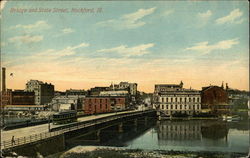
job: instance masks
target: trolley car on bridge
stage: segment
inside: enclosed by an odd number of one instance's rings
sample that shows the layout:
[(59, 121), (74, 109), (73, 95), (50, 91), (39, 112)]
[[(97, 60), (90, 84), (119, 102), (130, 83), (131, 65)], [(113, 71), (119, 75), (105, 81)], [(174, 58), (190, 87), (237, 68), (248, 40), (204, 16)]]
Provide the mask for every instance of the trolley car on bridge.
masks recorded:
[(63, 124), (67, 123), (76, 122), (77, 120), (77, 112), (72, 110), (70, 111), (66, 111), (60, 112), (53, 114), (53, 116), (52, 120), (53, 124)]

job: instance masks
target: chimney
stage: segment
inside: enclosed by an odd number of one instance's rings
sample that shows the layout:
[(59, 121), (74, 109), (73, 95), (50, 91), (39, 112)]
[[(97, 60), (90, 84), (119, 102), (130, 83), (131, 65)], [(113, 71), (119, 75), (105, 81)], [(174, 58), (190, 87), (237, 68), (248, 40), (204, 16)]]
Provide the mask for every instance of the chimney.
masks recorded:
[(2, 67), (2, 92), (6, 91), (6, 68), (4, 67)]

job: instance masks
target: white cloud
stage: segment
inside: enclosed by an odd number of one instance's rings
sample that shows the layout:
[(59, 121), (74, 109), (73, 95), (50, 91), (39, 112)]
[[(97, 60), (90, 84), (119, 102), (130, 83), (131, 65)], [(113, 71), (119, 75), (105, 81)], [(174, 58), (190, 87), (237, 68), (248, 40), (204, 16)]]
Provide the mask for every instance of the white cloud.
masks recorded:
[(206, 54), (212, 52), (210, 51), (219, 50), (224, 50), (232, 48), (232, 46), (238, 44), (239, 42), (237, 38), (236, 39), (226, 40), (224, 40), (212, 45), (209, 45), (207, 41), (205, 42), (198, 43), (191, 47), (185, 49), (187, 50), (191, 50), (200, 52)]
[(242, 13), (239, 9), (234, 9), (236, 10), (231, 11), (229, 15), (222, 17), (217, 19), (216, 22), (218, 24), (230, 23), (234, 23), (239, 24), (243, 22), (243, 19), (240, 17), (243, 15), (243, 11)]
[(69, 28), (66, 28), (61, 30), (63, 34), (67, 34), (75, 32), (73, 29)]
[(173, 13), (174, 13), (174, 9), (170, 9), (172, 10), (168, 10), (163, 13), (163, 16), (167, 16)]
[(209, 18), (212, 14), (213, 13), (209, 10), (206, 12), (202, 13), (198, 13), (198, 16), (201, 18), (205, 18), (205, 19)]
[(65, 48), (60, 50), (50, 49), (47, 50), (36, 54), (32, 57), (38, 58), (36, 57), (44, 57), (48, 59), (48, 58), (53, 59), (64, 56), (68, 56), (73, 55), (76, 53), (75, 50), (81, 48), (87, 47), (90, 45), (87, 43), (81, 43), (81, 44), (74, 46), (69, 46)]
[(12, 26), (11, 29), (21, 29), (26, 32), (31, 32), (43, 30), (49, 29), (51, 26), (45, 21), (37, 21), (36, 23), (27, 25), (23, 25), (19, 24), (15, 26)]
[(154, 46), (153, 42), (148, 44), (142, 44), (137, 46), (131, 47), (125, 46), (127, 45), (122, 45), (117, 47), (106, 49), (102, 49), (97, 51), (97, 52), (104, 53), (116, 53), (120, 54), (124, 56), (139, 56), (150, 53), (147, 49), (148, 49)]
[(43, 36), (37, 36), (25, 35), (23, 36), (17, 36), (7, 39), (10, 41), (8, 42), (15, 43), (35, 43), (40, 41), (43, 40)]
[(2, 11), (3, 10), (7, 2), (6, 0), (2, 0), (1, 2), (0, 0), (1, 10)]
[(7, 2), (6, 0), (1, 0), (0, 3), (1, 10), (0, 15), (0, 20), (2, 17), (2, 11), (4, 8)]
[(209, 20), (212, 15), (212, 12), (210, 10), (206, 10), (208, 11), (202, 13), (198, 13), (197, 17), (198, 17), (197, 23), (198, 21), (197, 26), (199, 28), (205, 26)]
[(98, 25), (103, 26), (112, 27), (118, 29), (132, 29), (140, 27), (146, 24), (146, 22), (139, 20), (146, 16), (152, 14), (155, 10), (157, 8), (153, 7), (155, 8), (144, 9), (140, 9), (136, 12), (128, 14), (126, 14), (122, 16), (118, 19), (113, 19), (105, 21), (104, 21), (97, 23)]

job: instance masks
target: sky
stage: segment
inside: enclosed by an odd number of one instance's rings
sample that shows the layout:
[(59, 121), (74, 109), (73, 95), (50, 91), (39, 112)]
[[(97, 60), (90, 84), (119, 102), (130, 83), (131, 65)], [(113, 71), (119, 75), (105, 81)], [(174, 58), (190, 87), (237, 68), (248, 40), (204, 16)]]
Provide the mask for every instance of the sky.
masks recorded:
[(182, 79), (186, 88), (200, 89), (205, 86), (212, 85), (221, 85), (223, 81), (230, 87), (249, 91), (249, 5), (247, 1), (147, 1), (94, 1), (90, 2), (74, 1), (1, 1), (1, 66), (6, 67), (7, 75), (7, 88), (16, 89), (24, 89), (26, 81), (34, 79), (54, 84), (56, 90), (77, 89), (88, 89), (95, 86), (108, 86), (112, 83), (123, 81), (138, 83), (138, 90), (146, 92), (153, 92), (155, 84), (179, 84)]

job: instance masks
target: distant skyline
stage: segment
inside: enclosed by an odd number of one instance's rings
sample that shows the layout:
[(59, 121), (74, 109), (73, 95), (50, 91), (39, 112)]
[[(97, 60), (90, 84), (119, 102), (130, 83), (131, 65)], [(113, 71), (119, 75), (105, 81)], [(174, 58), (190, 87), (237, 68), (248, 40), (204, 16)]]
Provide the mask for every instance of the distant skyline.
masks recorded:
[(87, 89), (97, 86), (109, 86), (112, 82), (117, 83), (125, 81), (138, 83), (138, 90), (148, 92), (153, 92), (155, 84), (170, 83), (179, 84), (182, 79), (185, 88), (200, 89), (211, 84), (220, 86), (222, 82), (228, 83), (229, 87), (244, 90), (249, 90), (249, 5), (247, 1), (159, 1), (152, 2), (142, 1), (133, 2), (129, 1), (94, 1), (90, 2), (78, 1), (48, 1), (44, 2), (38, 1), (1, 1), (1, 66), (6, 67), (7, 75), (7, 88), (16, 89), (24, 89), (26, 81), (33, 79), (53, 83), (56, 90), (77, 89)]

